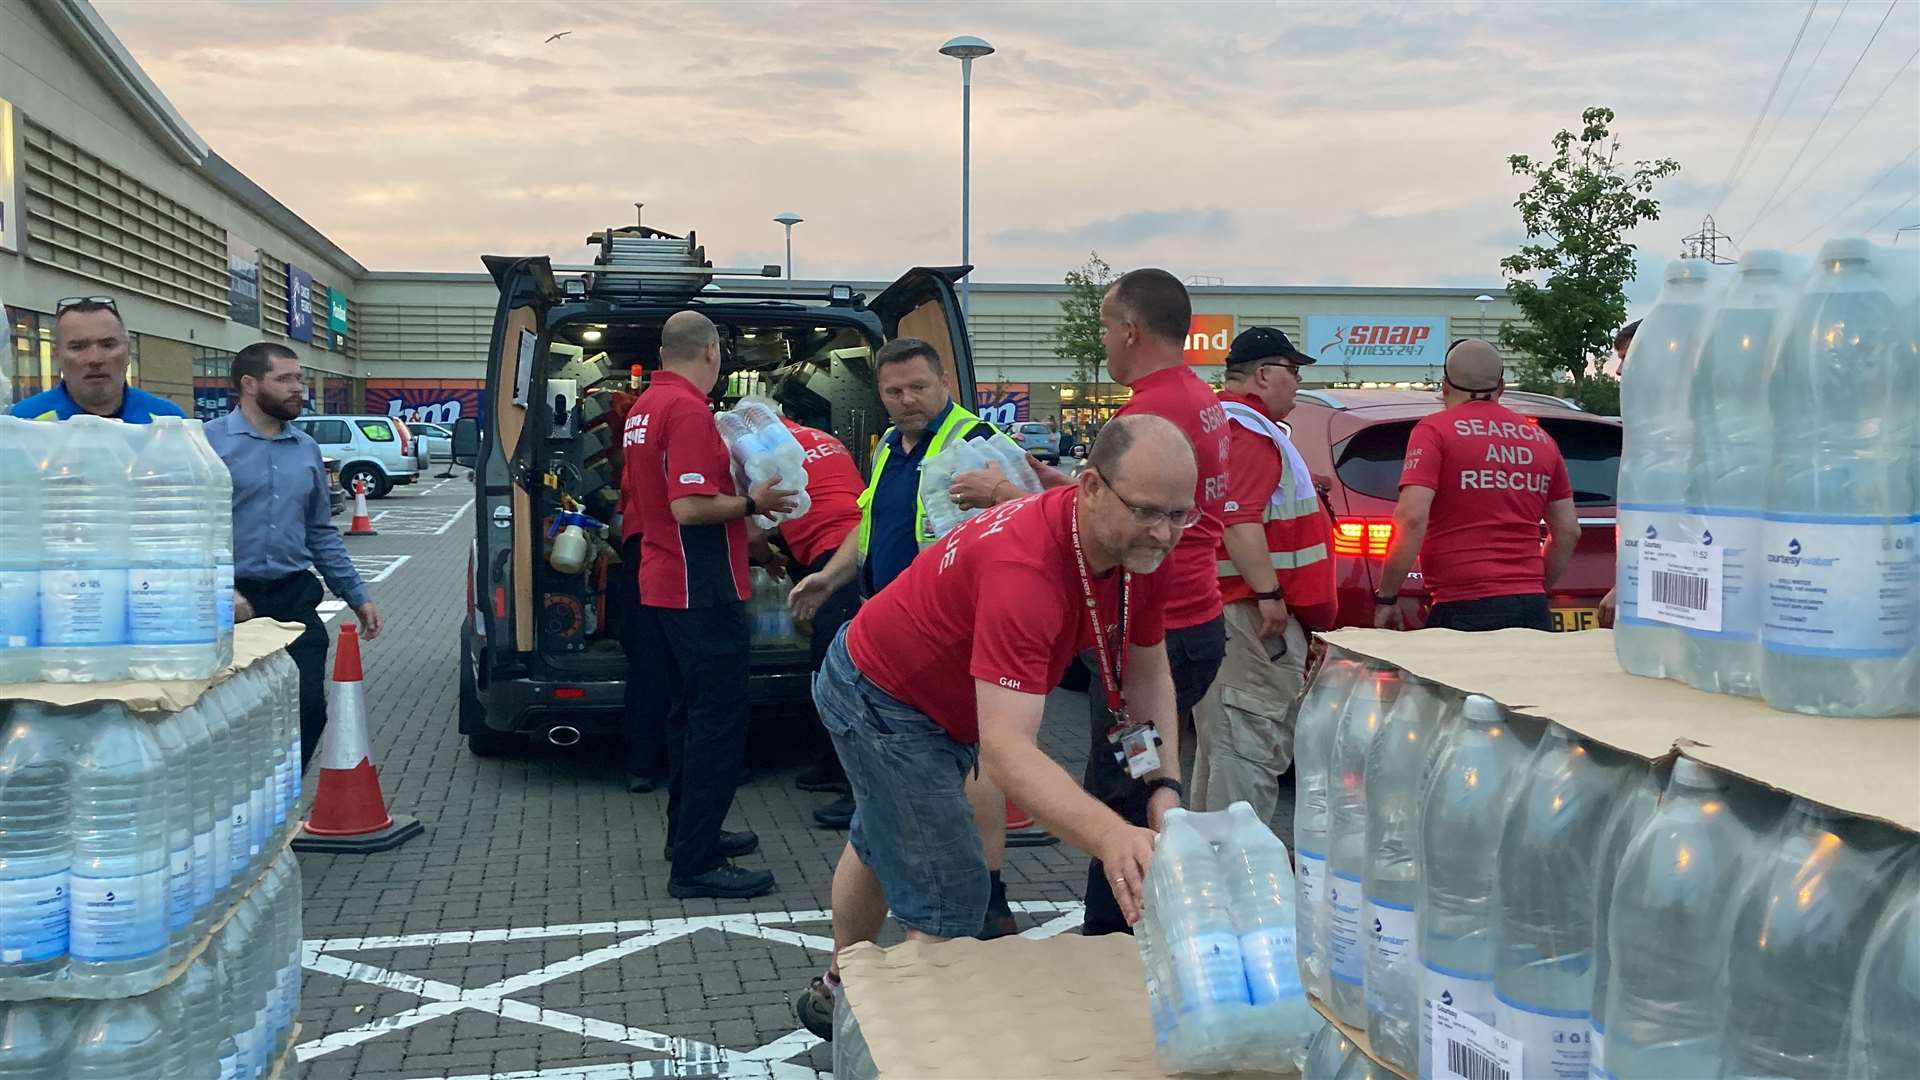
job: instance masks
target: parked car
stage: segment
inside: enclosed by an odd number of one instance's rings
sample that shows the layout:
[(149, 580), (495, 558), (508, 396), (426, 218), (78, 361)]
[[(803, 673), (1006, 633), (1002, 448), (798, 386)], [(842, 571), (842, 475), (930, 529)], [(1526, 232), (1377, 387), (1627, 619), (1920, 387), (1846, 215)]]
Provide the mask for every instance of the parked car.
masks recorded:
[(414, 420), (406, 422), (408, 428), (423, 445), (427, 462), (448, 460), (451, 456), (451, 430), (440, 424)]
[(344, 490), (350, 493), (358, 481), (365, 480), (368, 498), (384, 498), (395, 485), (413, 484), (426, 467), (425, 448), (415, 440), (407, 424), (395, 417), (376, 415), (309, 415), (290, 422), (316, 440), (325, 456), (332, 456), (340, 463), (339, 480)]
[(346, 504), (346, 496), (339, 479), (340, 465), (338, 460), (334, 457), (323, 455), (323, 465), (328, 475), (330, 515), (338, 515), (344, 511)]
[[(1338, 595), (1338, 625), (1372, 626), (1374, 589), (1393, 536), (1392, 517), (1407, 439), (1418, 420), (1444, 407), (1436, 394), (1425, 390), (1302, 390), (1287, 423), (1333, 521), (1333, 547)], [(1581, 536), (1572, 561), (1548, 598), (1557, 631), (1597, 627), (1597, 604), (1614, 583), (1616, 486), (1621, 446), (1620, 419), (1592, 414), (1556, 397), (1508, 391), (1500, 402), (1545, 429), (1555, 440), (1566, 463), (1578, 508)], [(1417, 561), (1400, 592), (1410, 627), (1424, 626), (1430, 602)]]
[(1014, 423), (1009, 434), (1019, 446), (1043, 462), (1056, 465), (1060, 458), (1058, 436), (1046, 423), (1028, 421)]

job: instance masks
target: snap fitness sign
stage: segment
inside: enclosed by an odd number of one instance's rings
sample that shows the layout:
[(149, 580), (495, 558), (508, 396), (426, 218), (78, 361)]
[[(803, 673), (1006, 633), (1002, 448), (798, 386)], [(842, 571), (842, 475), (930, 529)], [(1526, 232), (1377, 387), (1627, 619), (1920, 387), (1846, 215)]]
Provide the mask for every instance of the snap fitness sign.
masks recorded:
[(1410, 318), (1401, 316), (1343, 315), (1341, 316), (1308, 316), (1304, 350), (1325, 365), (1349, 364), (1383, 366), (1437, 366), (1444, 363), (1447, 343), (1446, 318)]
[(1184, 350), (1185, 363), (1191, 366), (1223, 366), (1235, 333), (1235, 316), (1230, 314), (1194, 314), (1191, 319)]

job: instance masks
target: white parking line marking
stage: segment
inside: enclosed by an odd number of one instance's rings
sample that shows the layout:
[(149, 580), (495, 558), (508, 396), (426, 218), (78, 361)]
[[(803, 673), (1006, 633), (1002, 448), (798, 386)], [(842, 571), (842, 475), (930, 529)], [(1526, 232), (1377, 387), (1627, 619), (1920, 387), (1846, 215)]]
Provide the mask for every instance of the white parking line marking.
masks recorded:
[(445, 524), (435, 531), (433, 535), (444, 535), (453, 525), (457, 523), (474, 504), (475, 499), (470, 498), (457, 509)]

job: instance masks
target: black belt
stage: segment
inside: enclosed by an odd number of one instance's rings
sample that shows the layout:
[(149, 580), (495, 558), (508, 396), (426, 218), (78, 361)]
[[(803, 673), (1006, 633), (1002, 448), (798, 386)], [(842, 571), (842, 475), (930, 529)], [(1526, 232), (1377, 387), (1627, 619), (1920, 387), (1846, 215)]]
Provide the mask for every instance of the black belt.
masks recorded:
[(312, 577), (311, 571), (301, 570), (276, 578), (266, 578), (236, 577), (235, 582), (236, 588), (252, 588), (262, 590), (273, 589), (287, 584), (303, 577)]

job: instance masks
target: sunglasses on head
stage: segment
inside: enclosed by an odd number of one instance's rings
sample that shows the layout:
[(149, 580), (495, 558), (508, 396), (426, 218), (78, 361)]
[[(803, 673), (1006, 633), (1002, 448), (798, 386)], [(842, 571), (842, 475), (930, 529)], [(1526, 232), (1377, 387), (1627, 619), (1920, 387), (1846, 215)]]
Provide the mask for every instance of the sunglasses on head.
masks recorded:
[(118, 315), (117, 305), (114, 298), (107, 296), (64, 297), (56, 302), (56, 315), (63, 313), (70, 309), (78, 307), (91, 308), (104, 308), (112, 310)]

